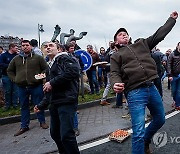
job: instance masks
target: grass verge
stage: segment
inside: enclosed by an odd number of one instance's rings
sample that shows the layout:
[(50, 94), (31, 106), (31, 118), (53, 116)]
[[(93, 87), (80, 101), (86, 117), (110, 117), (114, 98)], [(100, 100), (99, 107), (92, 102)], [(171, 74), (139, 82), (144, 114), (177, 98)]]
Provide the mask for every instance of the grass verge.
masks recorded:
[[(85, 94), (84, 97), (84, 99), (80, 94), (78, 100), (79, 102), (79, 104), (81, 104), (89, 102), (95, 100), (101, 99), (104, 91), (104, 88), (101, 89), (99, 94), (95, 94), (89, 95), (91, 94)], [(0, 108), (0, 118), (11, 116), (18, 115), (20, 115), (20, 108), (19, 105), (16, 109), (12, 108), (11, 107), (8, 111), (4, 111), (3, 107)], [(108, 98), (109, 97), (115, 96), (115, 94), (110, 93), (113, 91), (109, 91), (111, 92), (108, 94)], [(30, 111), (33, 112), (33, 105), (30, 106)]]

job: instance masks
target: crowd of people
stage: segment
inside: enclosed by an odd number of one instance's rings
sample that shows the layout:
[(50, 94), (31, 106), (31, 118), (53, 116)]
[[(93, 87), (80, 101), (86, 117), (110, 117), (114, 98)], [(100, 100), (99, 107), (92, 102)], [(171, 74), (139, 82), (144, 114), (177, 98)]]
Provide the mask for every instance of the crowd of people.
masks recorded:
[[(101, 88), (105, 88), (101, 100), (100, 105), (110, 105), (107, 99), (111, 86), (116, 94), (116, 103), (112, 108), (123, 108), (122, 104), (125, 98), (131, 118), (133, 131), (132, 144), (132, 154), (150, 153), (149, 145), (154, 134), (161, 128), (165, 121), (165, 115), (163, 105), (163, 96), (162, 81), (168, 76), (168, 89), (171, 90), (174, 101), (172, 105), (176, 110), (180, 110), (180, 41), (177, 45), (175, 50), (168, 49), (164, 55), (157, 47), (158, 43), (162, 41), (171, 30), (175, 24), (178, 14), (177, 12), (173, 12), (164, 25), (159, 28), (155, 33), (146, 39), (143, 38), (137, 39), (133, 44), (127, 30), (123, 28), (118, 29), (114, 36), (114, 40), (109, 42), (109, 48), (100, 47), (99, 51), (95, 51), (92, 45), (87, 45), (87, 51), (92, 57), (93, 63), (89, 70), (83, 72), (84, 65), (81, 57), (76, 55), (74, 51), (80, 48), (74, 40), (63, 46), (57, 42), (45, 42), (42, 44), (43, 52), (38, 47), (38, 43), (36, 39), (28, 40), (22, 40), (21, 45), (21, 49), (14, 43), (9, 44), (9, 50), (5, 51), (0, 46), (0, 104), (7, 112), (11, 107), (16, 108), (20, 105), (21, 115), (21, 124), (20, 128), (13, 136), (18, 136), (29, 130), (30, 120), (30, 111), (29, 107), (30, 103), (34, 104), (34, 109), (41, 128), (45, 129), (49, 128), (44, 115), (44, 110), (49, 108), (51, 120), (50, 125), (50, 135), (55, 142), (60, 153), (75, 154), (80, 153), (77, 144), (76, 138), (79, 134), (77, 109), (78, 101), (80, 77), (82, 74), (87, 76), (90, 89), (90, 95), (94, 94), (99, 95)], [(145, 131), (145, 110), (146, 106), (149, 110), (153, 120)], [(102, 63), (96, 64), (99, 62), (106, 62)]]

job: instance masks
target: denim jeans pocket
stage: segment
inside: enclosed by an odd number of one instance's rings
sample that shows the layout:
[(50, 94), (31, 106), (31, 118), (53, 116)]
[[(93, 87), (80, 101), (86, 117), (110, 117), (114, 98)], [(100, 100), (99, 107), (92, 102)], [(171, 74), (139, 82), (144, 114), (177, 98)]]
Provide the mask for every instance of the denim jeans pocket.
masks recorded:
[(140, 88), (136, 88), (138, 89), (134, 89), (128, 92), (127, 97), (128, 104), (129, 103), (131, 103), (134, 96), (138, 94), (140, 92)]

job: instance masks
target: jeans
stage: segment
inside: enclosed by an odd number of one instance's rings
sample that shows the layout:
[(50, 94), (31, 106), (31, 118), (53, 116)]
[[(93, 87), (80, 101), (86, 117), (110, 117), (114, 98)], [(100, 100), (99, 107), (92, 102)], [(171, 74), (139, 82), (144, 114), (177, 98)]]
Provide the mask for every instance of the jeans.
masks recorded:
[(106, 68), (98, 67), (98, 78), (99, 86), (102, 87), (103, 85), (103, 80), (102, 80), (104, 77), (104, 87), (106, 87), (107, 83), (107, 73), (105, 69)]
[(4, 106), (4, 95), (3, 88), (2, 79), (0, 77), (0, 107)]
[(0, 78), (0, 89), (4, 88), (3, 87), (2, 78)]
[(110, 79), (110, 73), (107, 73), (107, 84), (104, 90), (102, 99), (100, 100), (102, 101), (106, 100), (109, 92), (111, 88)]
[(165, 70), (164, 73), (162, 76), (161, 80), (163, 81), (167, 76), (167, 72)]
[[(152, 85), (148, 87), (142, 87), (129, 91), (127, 94), (128, 107), (131, 115), (132, 127), (133, 132), (132, 141), (132, 154), (144, 154), (144, 142), (150, 143), (153, 136), (163, 125), (165, 122), (165, 114), (161, 96), (160, 95), (157, 89), (154, 85)], [(145, 130), (145, 111), (146, 105), (149, 110), (150, 110), (150, 114), (151, 114), (153, 118), (151, 122), (147, 128)]]
[(17, 107), (18, 97), (18, 90), (17, 85), (10, 80), (8, 76), (3, 75), (2, 77), (3, 89), (5, 97), (5, 106), (6, 108), (10, 108), (11, 105), (13, 105), (13, 107)]
[(74, 128), (77, 129), (78, 129), (78, 117), (77, 112), (75, 112), (74, 119)]
[(122, 101), (123, 97), (122, 93), (117, 93), (116, 96), (116, 106), (122, 106)]
[(179, 107), (180, 105), (180, 77), (177, 77), (173, 76), (173, 80), (171, 82), (171, 86), (173, 99), (175, 102), (176, 107)]
[(57, 146), (60, 153), (71, 154), (80, 154), (77, 143), (74, 130), (73, 131), (74, 125), (74, 116), (77, 108), (76, 105), (72, 104), (70, 105), (51, 105), (49, 109), (50, 113), (51, 124), (50, 125), (50, 133), (52, 138), (55, 142)]
[(87, 75), (90, 87), (91, 91), (91, 94), (94, 94), (94, 86), (95, 84), (95, 89), (96, 93), (99, 93), (99, 85), (96, 74), (96, 70), (89, 70), (85, 73), (87, 73)]
[[(29, 102), (29, 98), (31, 95), (31, 100), (34, 105), (38, 105), (41, 101), (43, 97), (43, 89), (42, 85), (38, 85), (40, 86), (32, 87), (18, 87), (19, 91), (19, 98), (21, 109), (21, 128), (27, 128), (29, 126), (30, 120), (30, 115)], [(45, 123), (45, 120), (44, 111), (42, 110), (36, 114), (39, 122), (41, 123)]]

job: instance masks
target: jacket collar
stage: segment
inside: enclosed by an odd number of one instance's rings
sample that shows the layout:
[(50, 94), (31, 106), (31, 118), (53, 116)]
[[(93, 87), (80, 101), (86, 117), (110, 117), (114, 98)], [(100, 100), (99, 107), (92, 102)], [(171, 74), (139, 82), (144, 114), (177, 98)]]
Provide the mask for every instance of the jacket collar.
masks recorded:
[(52, 60), (48, 62), (49, 67), (51, 68), (57, 57), (63, 55), (68, 55), (68, 53), (66, 52), (60, 52), (62, 53), (58, 53)]
[(176, 56), (180, 56), (180, 52), (179, 52), (176, 50), (178, 49), (174, 50), (174, 55)]

